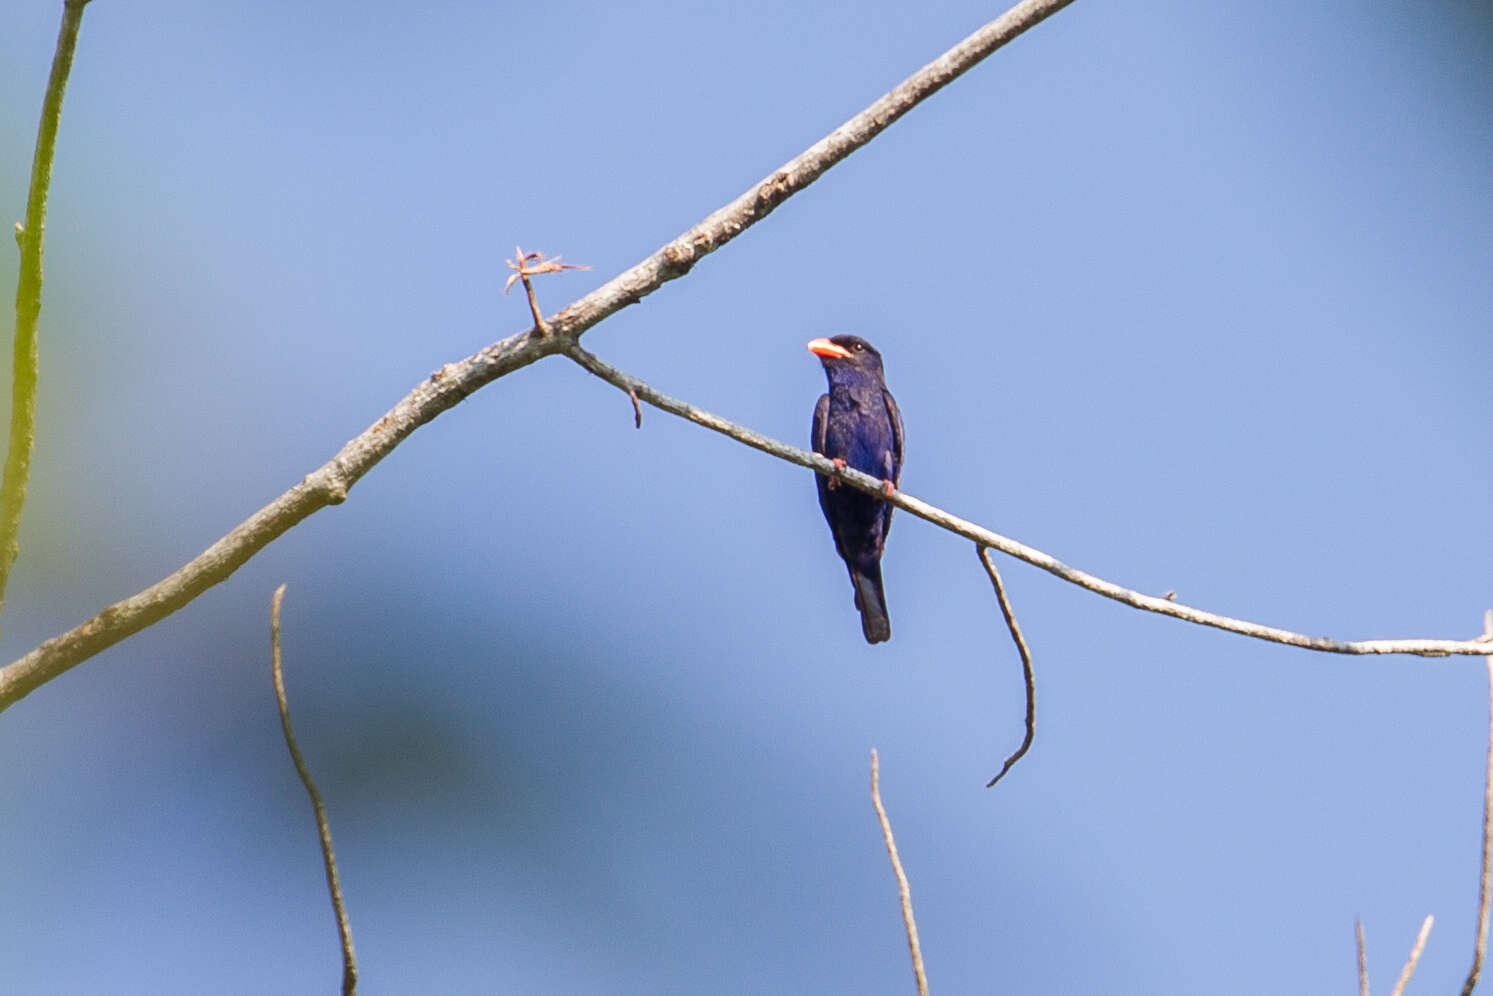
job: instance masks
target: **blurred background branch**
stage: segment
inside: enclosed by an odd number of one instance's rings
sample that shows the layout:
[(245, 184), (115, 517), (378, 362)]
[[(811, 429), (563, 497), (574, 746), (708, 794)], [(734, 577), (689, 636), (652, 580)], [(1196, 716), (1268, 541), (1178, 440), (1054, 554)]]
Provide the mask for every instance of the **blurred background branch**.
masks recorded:
[(13, 350), (13, 380), (8, 448), (0, 490), (0, 608), (17, 554), (20, 522), (27, 491), (35, 432), (37, 387), (39, 371), (38, 325), (42, 301), (43, 267), (46, 213), (62, 107), (85, 6), (90, 0), (66, 0), (50, 73), (44, 97), (35, 148), (24, 223), (17, 223), (15, 233), (21, 255), (16, 297), (16, 323)]

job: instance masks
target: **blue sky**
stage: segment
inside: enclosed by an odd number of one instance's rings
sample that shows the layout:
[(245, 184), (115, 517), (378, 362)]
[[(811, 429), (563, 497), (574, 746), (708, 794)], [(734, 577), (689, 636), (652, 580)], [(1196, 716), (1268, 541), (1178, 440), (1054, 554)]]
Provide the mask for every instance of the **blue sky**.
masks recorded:
[[(1376, 986), (1390, 985), (1426, 913), (1438, 918), (1411, 993), (1458, 986), (1471, 957), (1487, 689), (1482, 661), (1318, 656), (1135, 613), (1015, 563), (1004, 569), (1039, 669), (1036, 748), (995, 791), (981, 787), (1022, 734), (1019, 666), (970, 545), (899, 514), (884, 561), (894, 640), (867, 648), (807, 473), (650, 410), (638, 432), (624, 396), (557, 357), (498, 382), (419, 432), (353, 490), (180, 614), (48, 685), (1, 717), (1, 954), (8, 992), (312, 992), (333, 988), (339, 968), (309, 812), (281, 746), (268, 675), (269, 594), (284, 580), (287, 676), (303, 744), (327, 796), (366, 987), (370, 992), (709, 993), (911, 991), (895, 891), (866, 790), (872, 746), (910, 880), (935, 992), (1306, 993), (1354, 990), (1353, 917), (1363, 916)], [(668, 392), (800, 445), (824, 379), (805, 341), (855, 331), (878, 346), (907, 423), (907, 491), (1131, 587), (1245, 618), (1341, 638), (1474, 635), (1493, 600), (1489, 369), (1493, 367), (1493, 27), (1485, 5), (1078, 3), (994, 56), (691, 273), (587, 334), (587, 348)], [(333, 454), (432, 370), (526, 325), (523, 297), (500, 294), (515, 242), (595, 267), (540, 283), (551, 312), (649, 254), (998, 12), (970, 3), (860, 5), (856, 15), (769, 5), (216, 5), (96, 1), (88, 10), (65, 113), (49, 221), (41, 409), (34, 478), (0, 649), (8, 660), (170, 571)], [(60, 3), (27, 3), (0, 18), (0, 199), (18, 219)]]

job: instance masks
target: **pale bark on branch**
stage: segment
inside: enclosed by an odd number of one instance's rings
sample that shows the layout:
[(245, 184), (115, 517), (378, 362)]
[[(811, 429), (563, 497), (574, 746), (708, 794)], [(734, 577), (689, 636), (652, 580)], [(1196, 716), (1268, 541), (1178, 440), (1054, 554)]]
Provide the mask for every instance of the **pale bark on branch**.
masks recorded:
[(442, 367), (363, 433), (346, 444), (334, 458), (267, 505), (175, 573), (144, 590), (109, 607), (77, 627), (46, 642), (0, 670), (0, 711), (83, 661), (185, 606), (208, 588), (227, 578), (261, 549), (315, 511), (345, 499), (348, 489), (412, 432), (490, 382), (571, 345), (581, 334), (612, 314), (689, 271), (698, 260), (729, 242), (917, 105), (1008, 42), (1072, 2), (1068, 0), (1025, 0), (986, 24), (759, 183), (638, 264), (529, 330), (509, 337), (465, 359)]
[[(1024, 561), (1073, 584), (1133, 607), (1271, 642), (1317, 651), (1351, 655), (1401, 654), (1432, 657), (1455, 655), (1486, 655), (1493, 651), (1493, 642), (1482, 636), (1469, 640), (1429, 639), (1398, 639), (1349, 641), (1307, 635), (1189, 607), (1169, 598), (1143, 594), (1065, 564), (1049, 554), (954, 515), (898, 490), (886, 499), (894, 505), (941, 528)], [(566, 352), (586, 369), (644, 402), (784, 460), (839, 479), (870, 494), (883, 495), (883, 481), (850, 468), (838, 469), (830, 460), (773, 439), (659, 391), (640, 380), (613, 367), (574, 344)]]
[(1425, 948), (1429, 933), (1434, 923), (1434, 917), (1429, 915), (1424, 920), (1408, 958), (1391, 992), (1391, 996), (1403, 996), (1404, 991), (1417, 966)]

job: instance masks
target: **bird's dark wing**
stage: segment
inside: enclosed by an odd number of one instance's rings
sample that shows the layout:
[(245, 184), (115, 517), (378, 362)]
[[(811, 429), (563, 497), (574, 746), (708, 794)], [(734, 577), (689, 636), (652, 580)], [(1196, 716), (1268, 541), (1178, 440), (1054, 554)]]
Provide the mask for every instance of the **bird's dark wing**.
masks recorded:
[(898, 486), (903, 465), (904, 437), (903, 423), (898, 406), (890, 392), (883, 389), (883, 398), (889, 415), (892, 431), (891, 465), (887, 478)]
[(825, 454), (829, 406), (830, 400), (827, 392), (819, 398), (814, 411), (811, 432), (811, 448), (814, 452), (822, 455)]

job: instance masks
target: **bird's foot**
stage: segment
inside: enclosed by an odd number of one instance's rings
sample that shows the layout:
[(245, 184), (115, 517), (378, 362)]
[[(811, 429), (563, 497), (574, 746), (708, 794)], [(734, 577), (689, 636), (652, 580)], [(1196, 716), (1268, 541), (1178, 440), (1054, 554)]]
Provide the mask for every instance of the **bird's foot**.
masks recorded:
[[(847, 465), (845, 460), (841, 458), (833, 458), (832, 461), (837, 472), (845, 469)], [(834, 490), (839, 486), (840, 482), (838, 478), (830, 477), (827, 482), (827, 489)]]
[(885, 498), (890, 498), (893, 494), (895, 490), (895, 484), (890, 479), (883, 479), (883, 494)]

